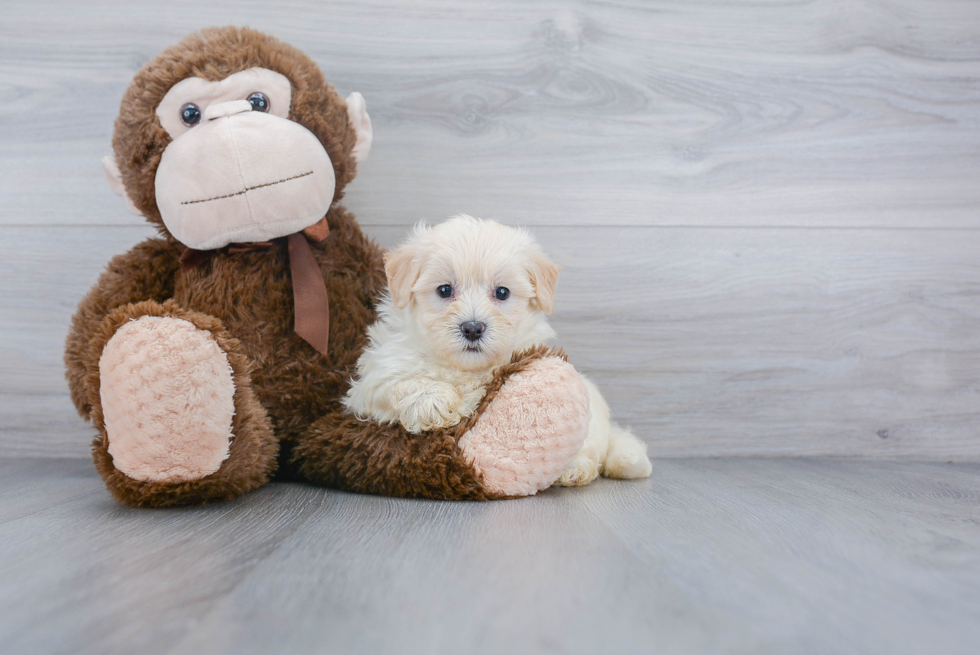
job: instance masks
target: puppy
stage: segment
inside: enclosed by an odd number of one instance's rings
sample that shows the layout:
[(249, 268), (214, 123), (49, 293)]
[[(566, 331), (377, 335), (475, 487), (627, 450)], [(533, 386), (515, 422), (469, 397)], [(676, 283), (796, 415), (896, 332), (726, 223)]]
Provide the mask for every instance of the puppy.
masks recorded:
[[(496, 368), (509, 362), (513, 353), (547, 341), (555, 336), (544, 315), (551, 314), (559, 268), (547, 258), (527, 231), (461, 214), (432, 228), (420, 222), (405, 243), (385, 257), (390, 292), (380, 300), (377, 322), (368, 329), (369, 344), (357, 362), (357, 377), (343, 400), (345, 407), (362, 420), (401, 424), (412, 433), (452, 426), (474, 413)], [(615, 478), (648, 477), (652, 470), (644, 442), (610, 421), (609, 408), (594, 384), (585, 379), (591, 402), (589, 431), (582, 448), (557, 484), (568, 486), (588, 484), (601, 474)]]

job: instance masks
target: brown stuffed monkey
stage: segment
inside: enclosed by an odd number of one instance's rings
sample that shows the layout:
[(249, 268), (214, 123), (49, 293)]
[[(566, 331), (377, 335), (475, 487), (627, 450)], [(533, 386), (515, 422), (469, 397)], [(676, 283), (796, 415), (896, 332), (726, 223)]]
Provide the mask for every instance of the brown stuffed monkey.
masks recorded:
[(92, 448), (97, 468), (114, 497), (134, 506), (186, 505), (233, 497), (263, 485), (274, 475), (365, 493), (450, 499), (490, 499), (534, 494), (557, 480), (584, 440), (589, 416), (587, 395), (579, 376), (558, 351), (541, 348), (520, 355), (498, 372), (476, 414), (453, 429), (413, 436), (397, 426), (366, 423), (344, 414), (339, 402), (348, 385), (385, 281), (383, 253), (338, 201), (370, 147), (372, 127), (359, 93), (341, 99), (311, 59), (294, 48), (253, 30), (228, 27), (205, 30), (168, 49), (140, 70), (122, 100), (113, 138), (114, 156), (103, 161), (112, 187), (161, 233), (114, 258), (77, 310), (67, 339), (65, 359), (72, 399), (82, 416), (99, 430)]

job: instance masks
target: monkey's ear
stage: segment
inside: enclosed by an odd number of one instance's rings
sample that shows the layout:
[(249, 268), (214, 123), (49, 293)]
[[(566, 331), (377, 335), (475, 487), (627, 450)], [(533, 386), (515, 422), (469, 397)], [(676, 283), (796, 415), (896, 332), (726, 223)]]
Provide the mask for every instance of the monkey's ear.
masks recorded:
[(346, 99), (348, 115), (357, 135), (357, 140), (352, 153), (357, 163), (366, 160), (373, 140), (373, 132), (371, 120), (366, 110), (366, 104), (362, 95), (358, 92), (353, 92)]
[(389, 289), (394, 309), (402, 309), (408, 304), (411, 298), (411, 290), (420, 275), (421, 265), (413, 248), (406, 245), (385, 254), (385, 270), (388, 280)]
[(112, 191), (124, 199), (128, 210), (132, 213), (138, 215), (143, 215), (136, 207), (126, 192), (121, 177), (121, 173), (115, 160), (114, 156), (108, 155), (102, 158), (103, 167), (110, 187)]
[(540, 251), (531, 252), (531, 261), (528, 268), (531, 279), (535, 287), (535, 299), (540, 308), (547, 314), (553, 314), (555, 289), (559, 272), (562, 268), (552, 262)]

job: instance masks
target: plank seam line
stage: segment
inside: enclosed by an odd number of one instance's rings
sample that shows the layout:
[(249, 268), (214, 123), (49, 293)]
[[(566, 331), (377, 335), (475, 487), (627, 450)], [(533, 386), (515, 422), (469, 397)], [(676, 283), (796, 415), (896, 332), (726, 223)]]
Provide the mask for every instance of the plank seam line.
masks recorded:
[[(644, 229), (695, 230), (699, 229), (716, 230), (782, 230), (821, 231), (870, 231), (893, 232), (979, 232), (980, 227), (884, 226), (829, 226), (757, 225), (699, 225), (659, 224), (653, 225), (633, 224), (535, 224), (523, 223), (522, 225), (531, 229), (540, 230), (563, 229)], [(154, 226), (148, 223), (133, 224), (77, 223), (72, 224), (56, 223), (9, 223), (0, 224), (0, 228), (17, 229), (77, 229), (94, 228), (143, 229)], [(415, 223), (382, 224), (359, 221), (362, 228), (409, 228)]]

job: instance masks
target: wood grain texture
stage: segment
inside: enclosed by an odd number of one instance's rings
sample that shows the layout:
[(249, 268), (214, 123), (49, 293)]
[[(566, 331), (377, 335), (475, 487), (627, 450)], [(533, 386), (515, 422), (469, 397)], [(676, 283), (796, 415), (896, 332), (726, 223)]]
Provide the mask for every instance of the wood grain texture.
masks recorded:
[[(0, 522), (0, 613), (3, 617), (0, 627), (5, 653), (84, 653), (163, 652), (206, 614), (212, 601), (227, 592), (322, 503), (332, 504), (333, 498), (309, 487), (273, 485), (233, 502), (191, 512), (144, 512), (112, 502), (88, 463), (51, 460), (45, 466), (29, 460), (4, 460)], [(23, 468), (31, 475), (12, 484), (6, 474)]]
[(91, 434), (70, 408), (61, 370), (63, 338), (75, 306), (109, 258), (152, 232), (108, 190), (101, 171), (120, 97), (138, 67), (187, 33), (209, 24), (251, 24), (308, 51), (342, 92), (363, 91), (375, 124), (375, 146), (344, 202), (385, 246), (395, 243), (413, 221), (463, 212), (534, 227), (547, 249), (564, 265), (555, 324), (574, 361), (602, 385), (617, 417), (635, 428), (658, 457), (706, 455), (825, 455), (980, 460), (980, 273), (975, 253), (980, 252), (980, 4), (953, 0), (711, 2), (361, 2), (171, 2), (5, 2), (0, 5), (0, 236), (6, 248), (0, 263), (0, 450), (4, 455), (85, 456)]
[(978, 227), (980, 143), (980, 4), (959, 0), (855, 2), (777, 0), (764, 2), (451, 2), (447, 0), (267, 3), (254, 0), (208, 3), (186, 0), (72, 2), (6, 0), (0, 10), (0, 222), (7, 224), (137, 224), (106, 189), (99, 161), (107, 151), (120, 97), (138, 67), (191, 31), (213, 24), (248, 24), (291, 42), (310, 54), (344, 93), (359, 89), (365, 96), (376, 130), (374, 152), (350, 191), (350, 204), (366, 224), (398, 224), (465, 211), (479, 215), (501, 215), (526, 224), (875, 226)]
[[(705, 455), (823, 455), (979, 460), (980, 320), (980, 232), (941, 231), (595, 228), (536, 228), (538, 239), (556, 261), (566, 265), (560, 277), (553, 323), (574, 364), (600, 384), (617, 419), (632, 426), (658, 457)], [(8, 282), (0, 292), (0, 328), (8, 337), (0, 347), (0, 437), (8, 455), (85, 455), (91, 431), (74, 415), (63, 379), (61, 347), (73, 309), (109, 258), (152, 232), (147, 228), (79, 227), (44, 236), (42, 228), (5, 228), (12, 254), (0, 263), (0, 273)], [(386, 246), (399, 242), (405, 228), (373, 228), (368, 231)]]
[(551, 489), (534, 498), (490, 503), (445, 503), (360, 496), (289, 484), (274, 484), (238, 501), (195, 509), (148, 511), (114, 505), (85, 461), (0, 460), (0, 631), (5, 653), (292, 653), (670, 653), (973, 654), (980, 635), (980, 472), (979, 466), (833, 460), (673, 460), (658, 463), (652, 479), (636, 482), (601, 481), (582, 489)]

